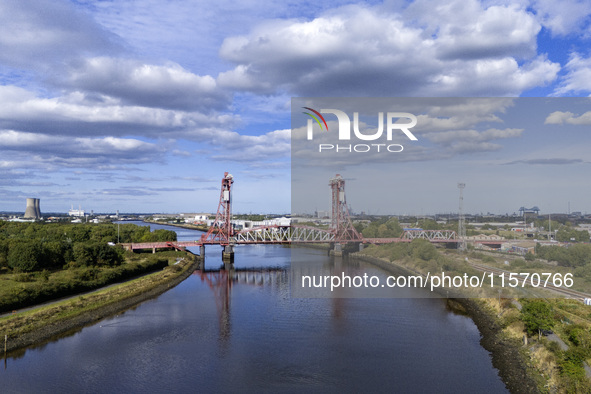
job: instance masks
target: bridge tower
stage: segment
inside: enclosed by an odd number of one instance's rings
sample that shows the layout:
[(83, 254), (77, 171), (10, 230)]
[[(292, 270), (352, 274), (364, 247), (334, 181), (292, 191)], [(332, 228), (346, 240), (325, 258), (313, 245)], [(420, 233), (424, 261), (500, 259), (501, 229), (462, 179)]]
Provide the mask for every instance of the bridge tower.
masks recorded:
[(336, 174), (336, 176), (329, 181), (332, 192), (332, 218), (330, 230), (335, 233), (335, 254), (341, 253), (342, 243), (353, 242), (361, 242), (363, 238), (354, 227), (352, 223), (346, 201), (345, 190), (345, 181), (340, 174)]
[[(201, 240), (202, 244), (211, 243), (219, 244), (223, 246), (222, 258), (225, 260), (232, 260), (234, 256), (234, 247), (230, 242), (231, 237), (235, 234), (231, 222), (231, 195), (233, 180), (233, 176), (227, 172), (225, 172), (221, 182), (221, 191), (216, 218), (214, 222), (206, 234), (202, 235)], [(202, 255), (204, 255), (204, 246), (202, 249)]]

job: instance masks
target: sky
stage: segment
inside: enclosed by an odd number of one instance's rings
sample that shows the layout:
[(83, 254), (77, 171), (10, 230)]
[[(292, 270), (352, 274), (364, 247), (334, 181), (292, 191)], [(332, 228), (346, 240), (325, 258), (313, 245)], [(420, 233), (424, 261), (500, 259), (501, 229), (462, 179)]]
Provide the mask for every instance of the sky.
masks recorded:
[[(519, 214), (520, 207), (538, 207), (542, 215), (554, 213), (583, 212), (591, 200), (591, 190), (587, 181), (589, 175), (591, 136), (591, 97), (547, 97), (493, 98), (473, 97), (411, 98), (301, 98), (292, 101), (292, 209), (297, 213), (331, 209), (329, 180), (339, 173), (344, 178), (347, 203), (356, 213), (408, 215), (456, 214), (459, 210), (459, 182), (463, 183), (464, 212), (475, 214)], [(342, 124), (335, 114), (335, 109), (344, 113), (350, 124)], [(309, 114), (317, 109), (318, 124)]]
[[(558, 7), (550, 0), (496, 1), (463, 0), (280, 2), (271, 1), (55, 0), (0, 0), (0, 211), (24, 211), (26, 197), (41, 198), (41, 212), (66, 212), (72, 205), (99, 212), (216, 212), (221, 178), (226, 170), (234, 176), (233, 207), (235, 213), (286, 213), (291, 211), (292, 149), (291, 114), (293, 97), (507, 97), (588, 97), (591, 92), (591, 3), (585, 0), (563, 0)], [(569, 200), (572, 211), (591, 211), (589, 189), (579, 177), (589, 167), (589, 132), (583, 107), (563, 108), (544, 132), (522, 125), (482, 130), (472, 116), (464, 115), (462, 125), (418, 131), (419, 145), (408, 144), (407, 153), (428, 149), (439, 154), (405, 154), (403, 161), (404, 194), (410, 197), (391, 203), (372, 202), (353, 192), (373, 187), (372, 172), (351, 171), (350, 157), (328, 170), (341, 171), (348, 180), (348, 200), (355, 210), (381, 214), (457, 210), (457, 182), (465, 181), (465, 211), (513, 213), (522, 205), (538, 205), (542, 211), (565, 212)], [(486, 166), (490, 185), (519, 185), (523, 187), (492, 192), (475, 172), (476, 164)], [(568, 144), (553, 135), (576, 123), (576, 131), (569, 131)], [(568, 183), (568, 194), (551, 192), (553, 182)], [(515, 107), (501, 104), (489, 112), (498, 115)], [(458, 168), (444, 178), (432, 169)], [(310, 183), (328, 191), (327, 180), (315, 182)], [(367, 159), (366, 165), (379, 165), (383, 160)], [(540, 174), (558, 174), (549, 181)]]

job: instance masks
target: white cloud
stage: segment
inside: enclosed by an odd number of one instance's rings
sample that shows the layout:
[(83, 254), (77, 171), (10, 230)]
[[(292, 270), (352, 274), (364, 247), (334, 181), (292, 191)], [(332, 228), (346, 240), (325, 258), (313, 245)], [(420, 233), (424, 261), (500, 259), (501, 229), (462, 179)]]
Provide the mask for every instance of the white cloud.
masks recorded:
[(212, 143), (218, 146), (217, 152), (213, 154), (213, 158), (217, 160), (244, 161), (246, 162), (253, 161), (260, 163), (272, 159), (283, 158), (288, 157), (291, 149), (291, 129), (277, 130), (256, 136), (250, 135), (243, 135), (233, 132), (218, 133), (212, 136)]
[(486, 8), (479, 1), (471, 0), (455, 0), (443, 2), (435, 0), (418, 0), (409, 5), (403, 15), (413, 18), (426, 32), (435, 37), (434, 43), (439, 58), (460, 59), (472, 59), (502, 57), (530, 58), (536, 55), (536, 37), (541, 27), (532, 14), (528, 13), (524, 8), (515, 3), (492, 5)]
[(567, 72), (554, 92), (554, 95), (565, 95), (571, 93), (591, 92), (591, 57), (584, 58), (577, 52), (572, 53), (568, 62), (565, 67)]
[(563, 36), (573, 33), (581, 32), (588, 25), (591, 12), (591, 3), (587, 0), (562, 0), (559, 2), (552, 0), (533, 0), (531, 6), (535, 9), (538, 20), (555, 35)]
[[(167, 148), (165, 144), (155, 144), (135, 139), (110, 137), (98, 138), (56, 136), (44, 134), (23, 132), (11, 130), (0, 130), (0, 151), (5, 152), (10, 151), (18, 153), (25, 153), (31, 155), (28, 165), (35, 163), (61, 163), (62, 165), (87, 167), (99, 164), (123, 164), (143, 163), (162, 160)], [(10, 162), (6, 162), (6, 166), (11, 166)]]
[(184, 69), (179, 65), (171, 62), (163, 65), (147, 64), (138, 60), (107, 57), (96, 57), (85, 59), (81, 61), (72, 62), (71, 66), (64, 74), (62, 83), (74, 90), (93, 92), (121, 99), (125, 104), (171, 109), (196, 110), (207, 112), (216, 109), (225, 109), (229, 103), (229, 98), (219, 89), (215, 80), (210, 76), (198, 76)]
[(544, 124), (560, 124), (583, 125), (591, 125), (591, 111), (586, 112), (579, 116), (577, 116), (571, 112), (567, 111), (565, 112), (559, 111), (555, 111), (550, 114), (545, 120)]
[(82, 92), (75, 92), (68, 95), (54, 98), (41, 98), (24, 89), (12, 86), (0, 86), (0, 102), (4, 103), (0, 108), (0, 127), (22, 131), (46, 133), (61, 135), (110, 135), (114, 136), (137, 135), (155, 138), (164, 137), (182, 137), (195, 140), (202, 140), (209, 137), (212, 132), (229, 128), (238, 120), (234, 115), (216, 113), (208, 114), (192, 111), (173, 110), (123, 104), (116, 98), (105, 96), (90, 97)]
[[(540, 27), (532, 15), (516, 6), (495, 6), (484, 9), (475, 1), (462, 1), (446, 11), (449, 17), (430, 10), (432, 19), (415, 23), (404, 20), (404, 15), (388, 12), (379, 7), (371, 8), (356, 5), (337, 9), (309, 21), (282, 20), (261, 24), (248, 35), (227, 38), (219, 51), (222, 57), (237, 64), (235, 69), (219, 74), (219, 83), (228, 87), (268, 93), (285, 90), (304, 96), (353, 96), (358, 95), (397, 96), (416, 96), (477, 95), (500, 96), (517, 95), (526, 90), (549, 83), (554, 80), (560, 67), (543, 56), (536, 56), (536, 39)], [(453, 19), (454, 9), (461, 9), (460, 22)], [(430, 6), (434, 2), (419, 2), (412, 5)]]

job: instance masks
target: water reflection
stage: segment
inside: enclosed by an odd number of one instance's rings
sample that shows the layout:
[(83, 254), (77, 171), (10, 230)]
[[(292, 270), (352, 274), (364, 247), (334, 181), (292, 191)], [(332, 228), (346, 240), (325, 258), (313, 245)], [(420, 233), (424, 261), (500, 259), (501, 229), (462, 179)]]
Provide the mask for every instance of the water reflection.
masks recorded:
[(211, 291), (215, 302), (218, 317), (219, 329), (219, 338), (221, 342), (226, 342), (230, 338), (231, 330), (231, 309), (232, 289), (234, 284), (237, 283), (259, 287), (276, 287), (282, 283), (286, 283), (287, 275), (287, 270), (280, 268), (256, 269), (232, 269), (207, 270), (203, 271), (199, 269), (192, 274), (199, 277), (202, 283), (206, 284)]

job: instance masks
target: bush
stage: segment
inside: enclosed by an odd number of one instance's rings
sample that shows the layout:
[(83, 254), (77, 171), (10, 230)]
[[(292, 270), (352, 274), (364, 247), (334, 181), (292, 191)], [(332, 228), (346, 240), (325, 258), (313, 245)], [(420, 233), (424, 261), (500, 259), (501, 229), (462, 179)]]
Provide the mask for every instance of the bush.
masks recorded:
[(14, 276), (14, 281), (22, 283), (31, 282), (35, 280), (32, 274), (28, 273), (21, 273)]
[(496, 261), (492, 256), (488, 255), (484, 255), (482, 258), (482, 262), (484, 263), (493, 264), (491, 263), (496, 263)]
[(422, 239), (416, 239), (411, 242), (411, 246), (412, 252), (413, 257), (426, 261), (437, 258), (437, 252), (435, 247), (429, 241)]

